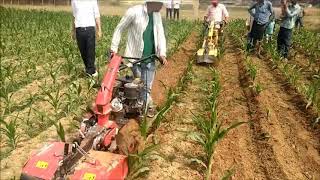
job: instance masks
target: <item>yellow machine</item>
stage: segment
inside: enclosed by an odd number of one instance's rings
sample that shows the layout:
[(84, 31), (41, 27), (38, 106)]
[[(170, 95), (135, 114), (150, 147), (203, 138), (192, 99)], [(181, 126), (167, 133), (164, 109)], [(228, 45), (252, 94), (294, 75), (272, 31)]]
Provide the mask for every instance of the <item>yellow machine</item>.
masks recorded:
[(220, 24), (216, 24), (215, 21), (211, 21), (205, 28), (206, 28), (204, 32), (204, 38), (202, 46), (197, 52), (197, 63), (215, 63), (213, 62), (217, 59), (218, 53), (218, 45), (219, 33), (219, 29), (221, 28)]

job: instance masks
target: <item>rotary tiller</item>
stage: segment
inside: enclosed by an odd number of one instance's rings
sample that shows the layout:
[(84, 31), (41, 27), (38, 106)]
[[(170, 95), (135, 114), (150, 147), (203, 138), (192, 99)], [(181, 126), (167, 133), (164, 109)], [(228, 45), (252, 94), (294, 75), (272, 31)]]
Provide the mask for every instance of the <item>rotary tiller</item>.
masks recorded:
[[(139, 79), (134, 79), (128, 76), (124, 77), (118, 77), (119, 71), (130, 67), (137, 63), (140, 63), (151, 58), (158, 58), (154, 55), (144, 58), (134, 58), (124, 57), (114, 54), (111, 59), (99, 90), (91, 113), (84, 118), (81, 124), (77, 137), (70, 143), (60, 142), (53, 142), (32, 154), (23, 167), (21, 175), (21, 179), (25, 180), (34, 179), (40, 179), (49, 180), (53, 179), (96, 180), (124, 180), (128, 173), (127, 156), (120, 152), (130, 153), (136, 151), (136, 146), (133, 139), (129, 144), (120, 147), (121, 142), (116, 137), (127, 124), (130, 124), (130, 119), (139, 119), (143, 114), (145, 106), (141, 97), (141, 92), (144, 87), (143, 82)], [(134, 63), (123, 64), (123, 59), (136, 59)]]

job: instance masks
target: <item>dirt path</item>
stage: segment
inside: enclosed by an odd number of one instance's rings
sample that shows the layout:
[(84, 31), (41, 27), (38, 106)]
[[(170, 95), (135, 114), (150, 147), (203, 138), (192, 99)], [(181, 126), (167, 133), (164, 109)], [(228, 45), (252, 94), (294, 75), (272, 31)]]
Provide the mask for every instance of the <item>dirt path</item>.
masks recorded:
[(188, 179), (193, 180), (202, 179), (202, 175), (190, 163), (191, 158), (200, 156), (203, 152), (202, 147), (193, 142), (187, 137), (188, 133), (196, 130), (195, 126), (192, 121), (193, 116), (191, 112), (199, 113), (204, 111), (206, 93), (201, 89), (206, 81), (208, 81), (211, 75), (210, 70), (206, 67), (200, 67), (196, 66), (194, 69), (194, 77), (186, 89), (185, 93), (179, 97), (179, 103), (175, 105), (170, 113), (166, 117), (166, 119), (156, 131), (155, 136), (159, 138), (160, 146), (158, 153), (162, 154), (164, 158), (154, 160), (151, 164), (151, 170), (147, 178), (148, 179)]
[(160, 69), (156, 72), (156, 75), (153, 83), (152, 94), (153, 99), (155, 103), (155, 104), (160, 105), (164, 103), (166, 99), (167, 91), (168, 89), (176, 86), (179, 80), (179, 77), (181, 77), (187, 67), (190, 57), (196, 52), (197, 44), (197, 35), (198, 35), (196, 31), (193, 31), (184, 43), (180, 46), (181, 48), (176, 52), (172, 55), (168, 61), (169, 65)]
[[(233, 179), (295, 179), (299, 180), (310, 179), (320, 179), (319, 137), (316, 131), (311, 129), (308, 123), (310, 116), (292, 100), (298, 98), (297, 94), (291, 93), (283, 86), (284, 82), (279, 81), (278, 74), (272, 71), (267, 63), (251, 56), (258, 68), (257, 81), (265, 88), (258, 97), (254, 97), (250, 90), (244, 67), (244, 57), (231, 42), (226, 42), (226, 55), (215, 68), (220, 72), (220, 81), (223, 88), (219, 98), (219, 118), (225, 125), (237, 121), (243, 121), (252, 120), (251, 124), (244, 125), (232, 131), (218, 144), (214, 158), (213, 179), (219, 179), (225, 174), (226, 170), (234, 169)], [(198, 157), (203, 153), (201, 147), (193, 143), (187, 138), (187, 134), (196, 129), (192, 123), (192, 112), (203, 112), (206, 94), (202, 91), (203, 83), (208, 80), (209, 72), (206, 67), (193, 66), (194, 76), (185, 92), (180, 98), (179, 103), (175, 105), (170, 113), (166, 116), (166, 120), (155, 133), (160, 143), (160, 148), (158, 152), (164, 156), (151, 162), (151, 171), (146, 179), (203, 179), (200, 169), (190, 164), (190, 158)]]
[[(218, 145), (215, 153), (213, 174), (217, 179), (223, 176), (226, 170), (230, 169), (234, 169), (234, 179), (267, 179), (261, 167), (263, 163), (259, 158), (251, 134), (250, 125), (245, 124), (230, 132)], [(219, 118), (223, 123), (224, 125), (231, 124), (238, 121), (250, 121), (249, 109), (247, 106), (247, 100), (240, 83), (237, 59), (241, 56), (240, 52), (228, 41), (226, 44), (226, 50), (224, 58), (220, 62), (217, 69), (220, 73), (220, 82), (222, 86), (222, 90), (219, 99)]]
[(272, 147), (276, 159), (288, 179), (320, 179), (320, 163), (319, 148), (320, 146), (318, 137), (314, 133), (310, 131), (307, 122), (311, 120), (307, 118), (309, 117), (291, 100), (298, 97), (296, 95), (288, 93), (288, 90), (282, 86), (284, 82), (280, 82), (277, 78), (278, 74), (273, 72), (265, 62), (253, 57), (253, 60), (256, 64), (259, 70), (257, 76), (257, 80), (265, 89), (257, 99), (261, 111), (265, 112), (261, 124), (262, 130), (268, 137), (266, 140)]

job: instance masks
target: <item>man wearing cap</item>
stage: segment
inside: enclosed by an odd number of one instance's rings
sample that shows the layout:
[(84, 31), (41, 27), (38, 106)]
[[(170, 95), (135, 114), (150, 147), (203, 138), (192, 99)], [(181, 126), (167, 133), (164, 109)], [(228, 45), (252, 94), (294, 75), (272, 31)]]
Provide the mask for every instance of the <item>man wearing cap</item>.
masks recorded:
[(99, 10), (97, 0), (83, 1), (85, 0), (72, 0), (71, 5), (72, 5), (73, 15), (72, 38), (77, 40), (78, 47), (85, 66), (85, 72), (90, 76), (94, 77), (98, 76), (95, 65), (95, 50), (96, 32), (99, 40), (102, 34), (101, 27)]
[(249, 35), (252, 39), (252, 43), (248, 43), (247, 50), (252, 50), (258, 42), (260, 48), (261, 45), (260, 42), (263, 38), (264, 33), (267, 26), (269, 22), (273, 19), (274, 15), (274, 11), (271, 2), (267, 0), (257, 0), (257, 2), (252, 5), (248, 10), (249, 12), (254, 18), (251, 30)]
[(220, 23), (227, 22), (228, 18), (229, 18), (229, 14), (226, 8), (223, 4), (219, 3), (218, 0), (211, 0), (211, 6), (210, 4), (207, 10), (207, 13), (205, 17), (206, 22), (210, 22), (214, 20), (216, 23)]
[[(144, 4), (131, 7), (127, 11), (116, 28), (113, 37), (111, 45), (111, 51), (117, 54), (119, 45), (121, 39), (121, 35), (124, 30), (128, 30), (128, 34), (125, 53), (125, 56), (132, 57), (147, 57), (153, 54), (157, 55), (165, 66), (167, 64), (166, 55), (166, 40), (163, 27), (160, 11), (163, 5), (162, 0), (146, 0)], [(156, 66), (155, 59), (150, 59), (146, 62), (135, 65), (132, 69), (135, 78), (140, 78), (145, 82), (146, 86), (143, 92), (142, 97), (146, 104), (148, 109), (147, 114), (150, 117), (154, 116), (154, 107), (152, 101), (151, 95), (151, 91), (152, 83), (154, 78)]]

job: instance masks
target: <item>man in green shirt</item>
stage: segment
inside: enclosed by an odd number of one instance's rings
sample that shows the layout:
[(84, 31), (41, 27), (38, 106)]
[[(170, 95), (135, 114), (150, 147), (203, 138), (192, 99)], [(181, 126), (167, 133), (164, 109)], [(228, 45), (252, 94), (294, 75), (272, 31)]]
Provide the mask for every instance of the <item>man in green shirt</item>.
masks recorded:
[[(167, 63), (166, 56), (166, 40), (163, 27), (160, 11), (163, 5), (162, 0), (145, 0), (145, 4), (133, 6), (127, 10), (126, 14), (125, 14), (116, 28), (112, 40), (111, 49), (114, 53), (118, 53), (118, 48), (121, 38), (121, 34), (124, 30), (128, 30), (128, 35), (125, 56), (130, 57), (147, 57), (153, 54), (155, 54), (160, 58), (164, 65), (168, 64)], [(136, 78), (141, 78), (146, 85), (143, 92), (141, 96), (145, 102), (148, 108), (147, 116), (152, 117), (154, 114), (154, 108), (151, 96), (151, 90), (152, 84), (154, 77), (156, 68), (156, 64), (154, 59), (149, 59), (148, 61), (134, 66), (132, 69), (133, 73)]]

